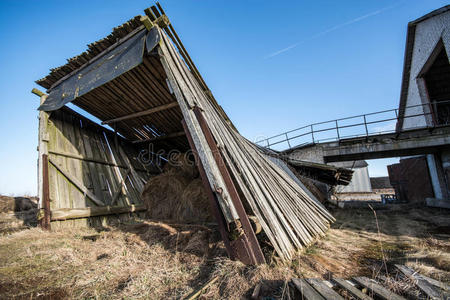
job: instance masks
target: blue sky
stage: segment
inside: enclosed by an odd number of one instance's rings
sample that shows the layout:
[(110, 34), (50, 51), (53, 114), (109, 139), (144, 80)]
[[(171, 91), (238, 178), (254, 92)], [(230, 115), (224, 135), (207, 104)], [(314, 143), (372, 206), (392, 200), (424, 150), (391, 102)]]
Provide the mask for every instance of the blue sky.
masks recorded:
[[(242, 134), (251, 140), (263, 136), (269, 136), (310, 123), (392, 108), (398, 105), (407, 22), (449, 3), (441, 0), (366, 1), (246, 1), (168, 0), (161, 2), (194, 61), (214, 94)], [(153, 3), (149, 1), (13, 1), (1, 0), (0, 5), (0, 34), (3, 45), (0, 49), (0, 89), (2, 93), (0, 116), (0, 162), (2, 169), (0, 176), (0, 194), (36, 194), (37, 107), (39, 99), (30, 93), (35, 81), (48, 73), (48, 69), (65, 63), (66, 59), (86, 50), (86, 45), (109, 34), (112, 28), (137, 15)], [(386, 175), (385, 164), (396, 160), (369, 162), (371, 176)]]

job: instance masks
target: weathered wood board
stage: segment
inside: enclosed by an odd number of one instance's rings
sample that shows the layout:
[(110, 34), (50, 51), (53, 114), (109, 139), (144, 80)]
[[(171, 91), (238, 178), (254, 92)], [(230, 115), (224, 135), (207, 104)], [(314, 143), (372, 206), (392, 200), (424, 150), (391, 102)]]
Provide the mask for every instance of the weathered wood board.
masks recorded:
[[(80, 209), (90, 207), (114, 206), (125, 207), (132, 205), (143, 205), (140, 196), (143, 186), (143, 182), (149, 179), (149, 172), (137, 159), (138, 154), (131, 144), (120, 137), (116, 137), (113, 132), (87, 119), (68, 108), (64, 108), (50, 113), (43, 135), (47, 137), (47, 149), (49, 157), (49, 183), (50, 205), (51, 210), (70, 209)], [(82, 220), (59, 221), (59, 222), (90, 224), (90, 221)]]

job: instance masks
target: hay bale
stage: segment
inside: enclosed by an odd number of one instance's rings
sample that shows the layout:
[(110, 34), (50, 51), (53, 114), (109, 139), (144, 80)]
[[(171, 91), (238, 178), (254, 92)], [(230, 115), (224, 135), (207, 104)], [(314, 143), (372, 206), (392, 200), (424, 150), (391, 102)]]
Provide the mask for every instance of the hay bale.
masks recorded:
[(176, 215), (176, 208), (180, 202), (184, 190), (187, 186), (190, 180), (183, 176), (163, 173), (163, 174), (153, 177), (147, 182), (142, 193), (142, 199), (147, 208), (149, 217), (156, 219), (169, 219), (177, 220)]
[(204, 222), (213, 221), (213, 219), (209, 209), (210, 206), (208, 196), (205, 190), (201, 179), (198, 178), (191, 181), (188, 186), (184, 190), (180, 202), (177, 208), (177, 214), (181, 220), (188, 222)]
[(174, 174), (182, 176), (191, 179), (197, 178), (199, 176), (199, 172), (197, 166), (195, 165), (195, 161), (192, 155), (188, 153), (174, 153), (168, 156), (168, 162), (164, 165), (163, 169), (163, 173), (168, 174)]
[(183, 176), (169, 172), (151, 178), (146, 184), (142, 196), (143, 201), (147, 207), (149, 217), (153, 219), (168, 220), (174, 220), (178, 222), (196, 223), (203, 222), (213, 221), (212, 217), (209, 211), (209, 200), (202, 183), (201, 179), (191, 179), (187, 176)]

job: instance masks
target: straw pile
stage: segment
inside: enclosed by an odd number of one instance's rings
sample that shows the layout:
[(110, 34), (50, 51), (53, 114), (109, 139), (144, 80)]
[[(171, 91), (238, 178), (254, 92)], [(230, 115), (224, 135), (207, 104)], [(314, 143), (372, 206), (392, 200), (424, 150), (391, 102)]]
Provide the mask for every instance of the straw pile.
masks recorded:
[(209, 200), (205, 191), (196, 166), (185, 154), (180, 154), (171, 158), (163, 168), (163, 173), (151, 178), (146, 184), (142, 194), (142, 198), (148, 210), (148, 216), (152, 219), (171, 220), (190, 223), (207, 222), (213, 220), (209, 211)]

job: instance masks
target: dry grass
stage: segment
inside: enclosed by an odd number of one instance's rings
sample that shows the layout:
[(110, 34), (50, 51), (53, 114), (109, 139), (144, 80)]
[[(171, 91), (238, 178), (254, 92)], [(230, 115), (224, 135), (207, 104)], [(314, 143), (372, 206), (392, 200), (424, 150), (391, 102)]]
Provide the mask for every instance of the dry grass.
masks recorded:
[[(91, 229), (81, 229), (50, 232), (44, 232), (36, 228), (13, 233), (0, 237), (0, 298), (50, 296), (54, 298), (132, 298), (169, 299), (180, 298), (191, 293), (211, 278), (218, 276), (219, 280), (203, 293), (204, 299), (238, 299), (249, 294), (257, 283), (264, 281), (263, 293), (281, 297), (285, 281), (293, 277), (314, 277), (327, 278), (334, 276), (346, 278), (363, 275), (375, 277), (384, 271), (382, 245), (387, 266), (391, 272), (394, 263), (403, 263), (429, 276), (446, 282), (450, 281), (450, 237), (445, 217), (448, 212), (432, 209), (414, 209), (407, 211), (377, 210), (380, 232), (378, 232), (372, 210), (338, 210), (334, 212), (337, 220), (325, 237), (298, 255), (296, 259), (286, 263), (277, 263), (275, 259), (271, 264), (254, 267), (228, 260), (218, 234), (204, 227), (170, 225), (152, 222), (117, 226), (98, 231)], [(392, 289), (404, 291), (410, 288), (409, 282), (392, 281)]]

